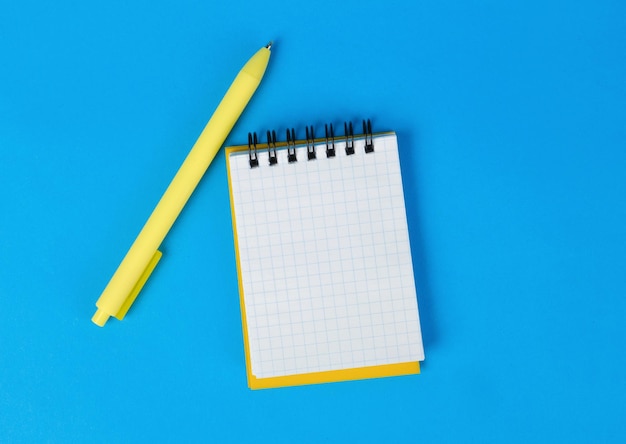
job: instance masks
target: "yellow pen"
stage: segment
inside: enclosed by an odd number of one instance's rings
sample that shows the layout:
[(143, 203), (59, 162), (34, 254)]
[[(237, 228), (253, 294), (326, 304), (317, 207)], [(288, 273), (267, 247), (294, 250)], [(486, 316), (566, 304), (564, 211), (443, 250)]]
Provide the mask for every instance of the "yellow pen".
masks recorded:
[(268, 64), (272, 42), (251, 57), (238, 74), (167, 189), (96, 303), (98, 308), (91, 321), (103, 327), (111, 315), (122, 320), (160, 259), (162, 254), (158, 249), (195, 188), (259, 85)]

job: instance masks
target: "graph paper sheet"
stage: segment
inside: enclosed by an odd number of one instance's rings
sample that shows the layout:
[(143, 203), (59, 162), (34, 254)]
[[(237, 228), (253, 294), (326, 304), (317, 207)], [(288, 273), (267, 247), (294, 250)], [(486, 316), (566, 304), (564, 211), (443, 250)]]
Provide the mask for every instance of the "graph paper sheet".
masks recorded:
[[(336, 156), (327, 158), (324, 144), (316, 145), (316, 160), (307, 160), (307, 146), (296, 147), (297, 162), (288, 162), (287, 148), (277, 149), (277, 164), (270, 166), (268, 150), (258, 150), (259, 167), (250, 168), (248, 149), (229, 149), (227, 154), (244, 328), (249, 383), (252, 388), (264, 387), (250, 383), (249, 379), (275, 381), (264, 386), (287, 385), (419, 372), (419, 362), (424, 359), (396, 137), (393, 132), (373, 137), (374, 152), (364, 153), (365, 140), (354, 140), (355, 154), (346, 155), (344, 142), (335, 142)], [(365, 373), (355, 373), (352, 369), (365, 369)], [(297, 380), (296, 375), (314, 376)]]

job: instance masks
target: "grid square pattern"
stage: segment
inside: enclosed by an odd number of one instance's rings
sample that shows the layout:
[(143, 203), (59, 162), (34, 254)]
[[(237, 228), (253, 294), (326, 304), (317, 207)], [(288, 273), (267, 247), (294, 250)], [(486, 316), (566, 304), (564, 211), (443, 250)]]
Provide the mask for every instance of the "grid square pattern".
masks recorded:
[(278, 150), (278, 163), (270, 167), (267, 152), (259, 152), (260, 167), (250, 168), (247, 152), (232, 152), (229, 157), (234, 209), (252, 374), (260, 378), (417, 361), (424, 359), (396, 137), (394, 133), (374, 137), (375, 152), (365, 154), (363, 140), (354, 140), (355, 154), (345, 155), (345, 142), (335, 142), (337, 157), (327, 158), (323, 146), (317, 146), (317, 159), (308, 161), (306, 146), (296, 147), (297, 163), (288, 163), (286, 148)]

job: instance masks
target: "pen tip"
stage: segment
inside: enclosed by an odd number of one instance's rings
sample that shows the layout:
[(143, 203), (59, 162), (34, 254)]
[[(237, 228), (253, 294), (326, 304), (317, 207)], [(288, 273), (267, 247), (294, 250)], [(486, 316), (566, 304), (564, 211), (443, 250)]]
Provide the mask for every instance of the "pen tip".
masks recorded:
[(273, 41), (270, 41), (265, 47), (269, 50), (271, 50), (272, 44), (273, 46)]

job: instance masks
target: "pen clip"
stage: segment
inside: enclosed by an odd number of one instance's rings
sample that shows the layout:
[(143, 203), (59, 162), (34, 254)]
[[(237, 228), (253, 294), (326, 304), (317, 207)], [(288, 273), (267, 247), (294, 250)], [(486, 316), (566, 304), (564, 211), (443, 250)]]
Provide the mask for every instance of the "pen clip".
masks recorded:
[(133, 288), (118, 311), (114, 315), (118, 320), (122, 320), (135, 300), (162, 256), (162, 252), (157, 250), (149, 262)]

